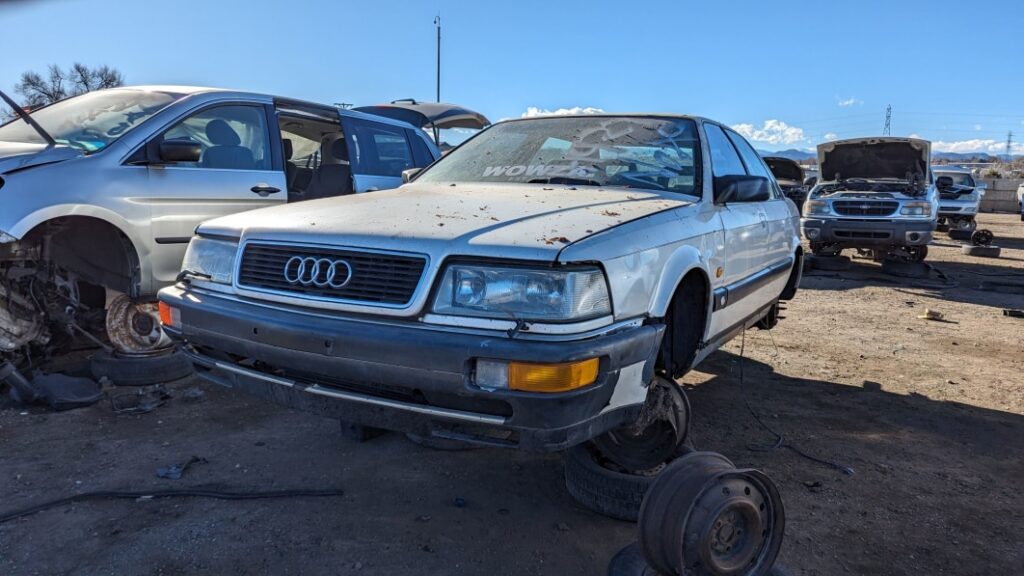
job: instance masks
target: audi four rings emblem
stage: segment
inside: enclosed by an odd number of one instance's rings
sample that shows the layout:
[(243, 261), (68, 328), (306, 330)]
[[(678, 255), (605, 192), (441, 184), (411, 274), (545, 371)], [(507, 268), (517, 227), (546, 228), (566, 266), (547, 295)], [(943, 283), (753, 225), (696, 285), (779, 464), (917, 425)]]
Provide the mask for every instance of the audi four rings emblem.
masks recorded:
[(293, 256), (286, 263), (284, 267), (284, 277), (287, 282), (293, 285), (309, 286), (338, 289), (342, 288), (348, 284), (352, 275), (352, 269), (349, 263), (343, 260), (332, 260), (324, 258)]

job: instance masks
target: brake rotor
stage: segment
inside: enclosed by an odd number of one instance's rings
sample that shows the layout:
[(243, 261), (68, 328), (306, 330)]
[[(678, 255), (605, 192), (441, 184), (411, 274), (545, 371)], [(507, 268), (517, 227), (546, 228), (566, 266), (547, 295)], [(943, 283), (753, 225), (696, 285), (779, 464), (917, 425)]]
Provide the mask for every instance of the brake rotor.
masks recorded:
[(127, 295), (122, 294), (113, 299), (108, 306), (105, 324), (108, 338), (118, 353), (129, 354), (145, 354), (164, 349), (170, 346), (171, 342), (161, 328), (156, 307), (149, 304), (134, 304)]
[(987, 246), (991, 245), (994, 239), (994, 235), (989, 229), (982, 229), (975, 231), (971, 237), (972, 244), (978, 246)]
[(690, 405), (687, 397), (681, 386), (669, 380), (657, 378), (648, 393), (648, 399), (637, 423), (607, 431), (593, 440), (593, 444), (603, 456), (618, 466), (629, 472), (645, 471), (657, 468), (676, 455), (688, 434), (690, 421)]

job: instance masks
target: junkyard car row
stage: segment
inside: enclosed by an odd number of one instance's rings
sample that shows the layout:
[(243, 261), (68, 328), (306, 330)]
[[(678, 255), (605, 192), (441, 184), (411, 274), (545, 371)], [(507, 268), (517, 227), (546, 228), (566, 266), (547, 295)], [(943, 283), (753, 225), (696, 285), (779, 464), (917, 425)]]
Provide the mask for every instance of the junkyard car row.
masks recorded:
[[(683, 558), (671, 550), (681, 543), (668, 537), (642, 521), (646, 559), (664, 573), (682, 573), (703, 562), (709, 574), (764, 574), (779, 550), (784, 518), (778, 493), (765, 475), (735, 468), (724, 458), (686, 449), (689, 403), (675, 380), (748, 328), (772, 329), (799, 288), (804, 262), (801, 234), (815, 257), (832, 258), (851, 248), (879, 260), (922, 261), (938, 225), (972, 232), (983, 190), (968, 171), (932, 168), (930, 142), (914, 138), (875, 137), (828, 142), (817, 147), (820, 175), (810, 186), (800, 165), (781, 157), (763, 158), (735, 130), (703, 117), (656, 114), (562, 116), (501, 121), (444, 154), (424, 130), (438, 130), (442, 113), (430, 118), (407, 111), (415, 102), (350, 110), (258, 94), (176, 86), (152, 86), (95, 92), (54, 104), (0, 127), (0, 363), (5, 370), (51, 353), (75, 333), (105, 332), (116, 353), (159, 356), (173, 342), (205, 380), (360, 427), (401, 431), (417, 438), (540, 451), (566, 451), (569, 489), (584, 505), (619, 518), (637, 519), (642, 500), (652, 519), (674, 497), (661, 479), (664, 494), (644, 497), (654, 473), (673, 459), (665, 473), (696, 482), (689, 499), (716, 513), (683, 518), (708, 538), (686, 540)], [(629, 478), (615, 505), (595, 503), (602, 482), (615, 478), (605, 467)], [(484, 117), (462, 110), (448, 115), (449, 126), (487, 125)]]

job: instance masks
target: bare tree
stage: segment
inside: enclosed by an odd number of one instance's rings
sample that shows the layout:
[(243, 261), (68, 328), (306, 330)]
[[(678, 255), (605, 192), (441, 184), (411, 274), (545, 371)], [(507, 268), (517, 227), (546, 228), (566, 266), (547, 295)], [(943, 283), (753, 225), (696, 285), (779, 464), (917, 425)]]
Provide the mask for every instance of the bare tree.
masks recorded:
[(55, 64), (50, 65), (45, 75), (32, 71), (22, 73), (20, 81), (15, 87), (15, 92), (23, 97), (23, 106), (34, 108), (95, 90), (114, 87), (123, 85), (123, 78), (120, 72), (105, 65), (95, 68), (90, 68), (80, 63), (74, 63), (70, 69), (65, 71)]

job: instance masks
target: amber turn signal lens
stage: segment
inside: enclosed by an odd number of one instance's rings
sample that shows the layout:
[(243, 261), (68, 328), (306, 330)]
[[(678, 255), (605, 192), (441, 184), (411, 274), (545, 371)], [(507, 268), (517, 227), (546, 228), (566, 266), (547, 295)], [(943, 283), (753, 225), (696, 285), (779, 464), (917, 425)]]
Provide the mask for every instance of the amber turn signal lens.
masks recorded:
[(549, 364), (510, 362), (508, 366), (508, 387), (513, 390), (551, 393), (568, 391), (587, 386), (595, 382), (598, 376), (599, 362), (598, 357), (577, 362)]
[(172, 327), (178, 327), (180, 324), (180, 312), (178, 309), (168, 305), (163, 302), (159, 302), (159, 313), (161, 324)]

